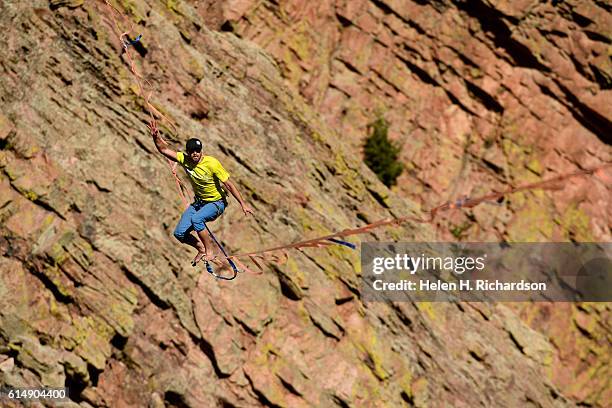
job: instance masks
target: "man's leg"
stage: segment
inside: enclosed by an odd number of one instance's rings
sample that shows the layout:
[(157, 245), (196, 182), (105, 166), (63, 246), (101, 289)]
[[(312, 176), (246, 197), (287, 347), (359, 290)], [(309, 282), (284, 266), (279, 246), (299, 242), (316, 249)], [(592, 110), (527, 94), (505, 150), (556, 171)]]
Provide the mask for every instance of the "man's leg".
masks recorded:
[(197, 232), (198, 235), (200, 239), (199, 241), (203, 242), (204, 247), (206, 256), (205, 260), (211, 260), (213, 257), (213, 244), (209, 233), (207, 229)]
[(205, 259), (206, 261), (214, 259), (212, 252), (212, 242), (209, 234), (206, 228), (206, 222), (210, 222), (214, 220), (223, 213), (225, 207), (222, 202), (217, 202), (217, 204), (213, 203), (208, 203), (198, 210), (191, 218), (191, 222), (201, 240), (203, 241), (206, 252)]
[(192, 235), (193, 226), (191, 220), (192, 216), (197, 212), (193, 206), (189, 206), (182, 215), (174, 231), (174, 237), (182, 243), (187, 244), (198, 250), (198, 253), (192, 262), (192, 263), (196, 263), (205, 255), (205, 248), (202, 244), (196, 237)]
[(190, 230), (186, 235), (184, 240), (183, 243), (187, 244), (193, 247), (199, 251), (197, 252), (202, 253), (202, 254), (206, 252), (206, 248), (199, 239), (192, 234)]

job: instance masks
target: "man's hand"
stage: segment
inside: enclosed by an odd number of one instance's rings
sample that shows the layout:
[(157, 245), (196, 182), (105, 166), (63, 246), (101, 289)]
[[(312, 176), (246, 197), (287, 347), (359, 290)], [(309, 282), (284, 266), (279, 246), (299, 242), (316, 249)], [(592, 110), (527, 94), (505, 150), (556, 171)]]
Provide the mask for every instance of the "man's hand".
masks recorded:
[(159, 132), (158, 127), (157, 129), (157, 124), (155, 120), (152, 120), (147, 126), (149, 129), (152, 136), (157, 136)]
[(224, 187), (233, 195), (240, 204), (244, 213), (245, 216), (248, 216), (249, 214), (253, 215), (253, 209), (247, 204), (246, 204), (241, 195), (233, 183), (233, 182), (228, 179), (224, 182), (222, 182)]
[(249, 214), (253, 215), (253, 213), (254, 213), (252, 209), (249, 205), (246, 204), (242, 206), (242, 210), (243, 210), (245, 216), (249, 215)]
[(157, 124), (155, 120), (151, 120), (147, 126), (149, 129), (156, 147), (159, 152), (167, 158), (172, 161), (177, 162), (177, 153), (166, 146), (168, 146), (166, 141), (164, 141), (159, 134), (159, 130)]

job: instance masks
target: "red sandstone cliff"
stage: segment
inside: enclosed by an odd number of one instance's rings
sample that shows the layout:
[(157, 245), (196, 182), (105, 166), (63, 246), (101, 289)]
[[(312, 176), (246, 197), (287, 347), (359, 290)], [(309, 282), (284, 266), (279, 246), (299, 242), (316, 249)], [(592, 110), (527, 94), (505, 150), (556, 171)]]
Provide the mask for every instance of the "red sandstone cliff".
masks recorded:
[[(609, 304), (506, 305), (431, 303), (365, 303), (360, 299), (358, 258), (348, 249), (313, 250), (291, 257), (285, 266), (268, 266), (260, 277), (244, 274), (231, 283), (217, 282), (189, 265), (191, 253), (174, 242), (171, 232), (182, 208), (171, 175), (146, 132), (147, 116), (102, 2), (75, 0), (4, 1), (1, 5), (0, 121), (0, 386), (70, 386), (72, 400), (64, 406), (100, 407), (329, 406), (605, 406), (609, 400)], [(387, 216), (412, 214), (459, 194), (478, 194), (504, 185), (610, 161), (609, 135), (610, 35), (610, 9), (607, 3), (451, 2), (243, 2), (159, 2), (139, 0), (118, 3), (143, 36), (136, 66), (155, 85), (154, 105), (178, 123), (178, 133), (167, 136), (177, 148), (192, 136), (202, 136), (207, 150), (223, 161), (258, 216), (245, 220), (235, 204), (213, 227), (231, 252), (249, 250), (358, 225)], [(610, 240), (609, 185), (591, 180), (573, 183), (561, 192), (521, 194), (499, 207), (478, 207), (472, 212), (458, 212), (434, 226), (412, 225), (374, 234), (367, 239), (438, 240), (453, 238), (449, 231), (470, 221), (458, 238), (528, 240)], [(395, 191), (387, 190), (363, 164), (358, 152), (366, 124), (380, 113), (389, 120), (411, 168)], [(232, 30), (257, 44), (212, 29)]]

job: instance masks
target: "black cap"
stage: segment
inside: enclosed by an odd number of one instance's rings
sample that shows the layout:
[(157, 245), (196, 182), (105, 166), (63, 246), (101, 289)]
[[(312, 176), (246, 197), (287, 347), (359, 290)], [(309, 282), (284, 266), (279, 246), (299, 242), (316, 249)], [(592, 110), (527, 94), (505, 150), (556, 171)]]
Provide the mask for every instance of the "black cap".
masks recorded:
[(186, 151), (188, 152), (201, 151), (202, 149), (202, 145), (201, 141), (195, 138), (190, 138), (186, 143)]

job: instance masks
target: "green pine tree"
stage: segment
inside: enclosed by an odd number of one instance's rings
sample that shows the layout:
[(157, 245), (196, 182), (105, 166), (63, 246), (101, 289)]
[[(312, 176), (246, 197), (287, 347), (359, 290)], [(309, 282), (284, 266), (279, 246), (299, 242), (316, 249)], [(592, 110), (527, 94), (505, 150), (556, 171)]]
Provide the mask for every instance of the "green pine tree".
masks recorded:
[(403, 170), (403, 165), (398, 159), (400, 148), (388, 139), (388, 130), (389, 126), (385, 119), (379, 118), (369, 126), (372, 128), (372, 133), (366, 140), (364, 147), (364, 161), (367, 166), (374, 171), (380, 180), (388, 187), (395, 185), (397, 179)]

